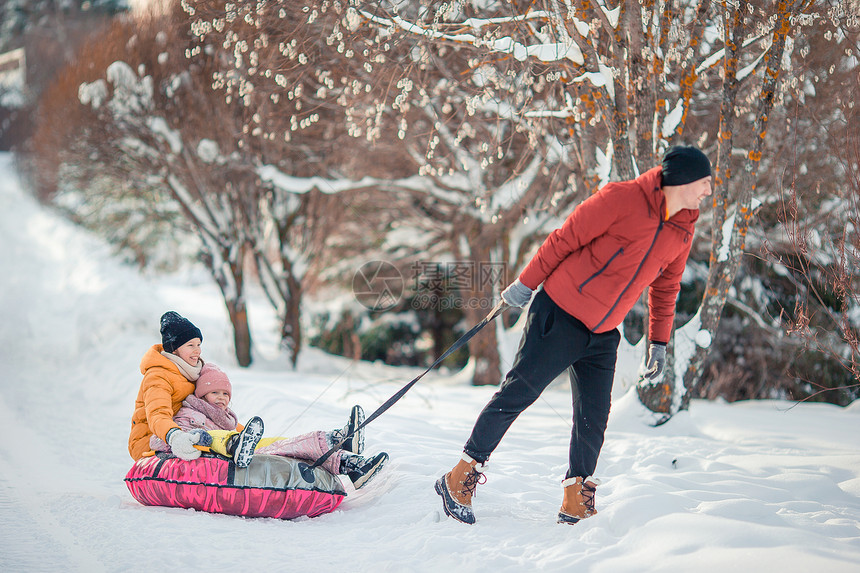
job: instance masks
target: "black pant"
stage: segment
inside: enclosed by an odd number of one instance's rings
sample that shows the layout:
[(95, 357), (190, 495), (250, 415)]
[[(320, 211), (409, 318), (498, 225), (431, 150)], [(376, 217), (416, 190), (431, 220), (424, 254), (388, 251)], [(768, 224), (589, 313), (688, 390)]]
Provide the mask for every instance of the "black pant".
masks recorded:
[(610, 407), (611, 393), (620, 334), (617, 329), (601, 334), (593, 333), (583, 324), (560, 308), (544, 291), (540, 289), (531, 305), (522, 339), (512, 368), (498, 391), (494, 395), (479, 416), (464, 450), (471, 457), (484, 463), (498, 445), (506, 432), (518, 415), (534, 402), (542, 392), (559, 374), (568, 369), (573, 398), (573, 425), (570, 444), (569, 467), (566, 477), (585, 477), (593, 475), (604, 439)]

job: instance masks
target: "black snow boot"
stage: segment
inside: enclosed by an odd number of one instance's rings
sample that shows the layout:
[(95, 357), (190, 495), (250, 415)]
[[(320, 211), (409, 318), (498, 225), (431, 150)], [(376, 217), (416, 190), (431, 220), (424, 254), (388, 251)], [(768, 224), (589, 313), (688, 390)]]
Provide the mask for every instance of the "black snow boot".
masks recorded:
[(365, 415), (361, 405), (355, 405), (352, 409), (347, 424), (341, 429), (337, 429), (327, 433), (330, 448), (337, 444), (347, 436), (353, 434), (350, 438), (343, 442), (340, 449), (356, 454), (361, 454), (364, 449), (364, 428), (356, 429), (365, 421)]
[(360, 489), (362, 487), (381, 470), (385, 463), (389, 458), (387, 453), (383, 452), (371, 458), (348, 454), (343, 454), (341, 459), (340, 472), (348, 477), (356, 489)]
[(226, 445), (227, 452), (231, 455), (236, 466), (240, 468), (247, 468), (253, 457), (255, 448), (263, 435), (264, 429), (263, 420), (259, 417), (255, 416), (249, 420), (241, 432), (231, 437)]

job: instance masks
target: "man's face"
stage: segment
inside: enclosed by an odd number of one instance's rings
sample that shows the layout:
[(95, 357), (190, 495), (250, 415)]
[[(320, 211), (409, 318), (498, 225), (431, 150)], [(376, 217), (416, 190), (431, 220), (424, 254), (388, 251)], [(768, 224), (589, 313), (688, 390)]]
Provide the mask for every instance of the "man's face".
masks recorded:
[(695, 210), (699, 209), (701, 202), (704, 198), (711, 195), (712, 191), (711, 187), (712, 181), (712, 177), (708, 176), (684, 185), (677, 186), (682, 209), (688, 209)]

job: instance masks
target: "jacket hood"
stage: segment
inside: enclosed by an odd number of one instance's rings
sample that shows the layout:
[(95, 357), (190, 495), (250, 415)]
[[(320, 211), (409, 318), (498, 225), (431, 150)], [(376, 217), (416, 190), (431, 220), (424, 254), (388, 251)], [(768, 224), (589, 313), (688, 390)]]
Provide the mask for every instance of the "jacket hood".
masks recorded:
[(140, 369), (141, 374), (145, 374), (148, 369), (154, 367), (161, 367), (183, 376), (176, 364), (161, 354), (163, 347), (161, 344), (156, 344), (146, 351), (141, 360)]

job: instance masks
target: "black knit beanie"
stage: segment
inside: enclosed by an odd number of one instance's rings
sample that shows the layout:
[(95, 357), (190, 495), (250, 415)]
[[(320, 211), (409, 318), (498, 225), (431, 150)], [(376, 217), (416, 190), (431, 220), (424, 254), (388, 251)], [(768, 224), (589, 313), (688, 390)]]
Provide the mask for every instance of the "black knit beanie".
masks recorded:
[(662, 162), (662, 186), (674, 186), (687, 184), (712, 175), (710, 161), (701, 150), (694, 146), (672, 146), (666, 153)]
[(162, 344), (165, 351), (173, 354), (175, 350), (194, 338), (198, 338), (203, 339), (201, 331), (187, 319), (183, 317), (175, 311), (168, 311), (162, 315), (160, 322), (161, 326), (160, 329), (162, 336)]

